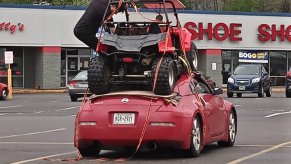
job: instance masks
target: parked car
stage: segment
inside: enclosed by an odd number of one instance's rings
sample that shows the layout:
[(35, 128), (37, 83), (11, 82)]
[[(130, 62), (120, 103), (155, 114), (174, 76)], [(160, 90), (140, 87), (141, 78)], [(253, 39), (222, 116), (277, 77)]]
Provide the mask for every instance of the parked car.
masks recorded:
[[(78, 73), (68, 84), (69, 94), (72, 102), (73, 101), (77, 101), (77, 99), (84, 96), (86, 92), (88, 87), (87, 74), (87, 70), (86, 70)], [(88, 95), (91, 95), (89, 92)]]
[(260, 97), (264, 97), (264, 93), (265, 93), (267, 97), (271, 97), (272, 90), (271, 85), (271, 80), (268, 73), (262, 65), (258, 64), (242, 64), (238, 66), (237, 66), (232, 75), (228, 78), (227, 87), (227, 96), (229, 97), (233, 97), (233, 94), (236, 93), (237, 97), (241, 97), (243, 93), (257, 93), (259, 98)]
[(285, 89), (286, 97), (289, 97), (287, 98), (291, 97), (291, 65), (286, 75), (286, 78), (285, 87), (286, 85)]
[[(210, 143), (217, 142), (219, 146), (233, 146), (237, 132), (237, 116), (235, 108), (233, 104), (225, 100), (219, 95), (223, 93), (222, 88), (213, 88), (204, 80), (200, 74), (194, 74), (190, 76), (182, 74), (175, 85), (173, 94), (167, 95), (157, 95), (150, 91), (121, 91), (98, 95), (92, 95), (83, 105), (77, 115), (75, 123), (75, 128), (74, 145), (78, 149), (82, 156), (98, 156), (101, 150), (113, 150), (123, 148), (134, 150), (140, 142), (141, 150), (149, 150), (153, 151), (164, 147), (184, 150), (189, 157), (195, 157), (199, 155), (205, 145)], [(142, 141), (138, 140), (142, 137)]]
[(8, 95), (8, 86), (6, 84), (2, 83), (0, 83), (0, 100), (6, 100)]

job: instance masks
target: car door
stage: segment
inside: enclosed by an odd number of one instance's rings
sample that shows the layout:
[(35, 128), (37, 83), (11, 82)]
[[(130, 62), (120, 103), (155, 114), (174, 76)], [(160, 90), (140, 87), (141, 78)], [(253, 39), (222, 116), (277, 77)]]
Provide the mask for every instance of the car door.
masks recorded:
[(203, 111), (206, 117), (206, 124), (208, 132), (212, 138), (220, 135), (224, 132), (226, 116), (224, 103), (223, 98), (217, 95), (214, 95), (211, 89), (205, 81), (201, 79), (197, 78), (194, 80), (198, 83), (196, 83), (195, 88), (196, 92), (198, 92), (202, 102), (205, 108), (204, 111)]

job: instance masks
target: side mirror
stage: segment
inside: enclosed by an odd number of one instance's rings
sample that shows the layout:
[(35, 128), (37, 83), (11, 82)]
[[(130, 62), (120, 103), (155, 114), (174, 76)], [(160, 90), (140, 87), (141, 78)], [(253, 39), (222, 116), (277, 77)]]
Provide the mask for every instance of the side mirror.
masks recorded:
[(216, 87), (212, 90), (214, 90), (214, 95), (218, 95), (223, 94), (223, 92), (222, 88)]

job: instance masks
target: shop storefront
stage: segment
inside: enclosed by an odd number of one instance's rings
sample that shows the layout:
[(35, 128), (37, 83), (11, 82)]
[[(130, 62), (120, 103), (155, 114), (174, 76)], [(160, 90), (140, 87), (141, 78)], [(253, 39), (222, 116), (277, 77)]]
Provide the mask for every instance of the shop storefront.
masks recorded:
[[(65, 87), (68, 81), (80, 71), (88, 69), (91, 51), (73, 35), (73, 27), (84, 12), (84, 8), (74, 8), (31, 6), (0, 6), (0, 82), (7, 82), (7, 66), (4, 61), (4, 55), (5, 51), (13, 51), (14, 57), (14, 62), (11, 66), (12, 70), (13, 87), (20, 88), (38, 88), (45, 89)], [(199, 50), (199, 60), (198, 64), (199, 70), (212, 77), (216, 82), (218, 86), (225, 84), (229, 75), (239, 63), (261, 63), (269, 73), (272, 78), (273, 85), (282, 86), (285, 84), (285, 75), (288, 69), (291, 65), (291, 25), (290, 20), (291, 14), (269, 14), (247, 13), (202, 12), (192, 11), (181, 11), (179, 14), (182, 26), (188, 29), (192, 34), (192, 38)], [(116, 20), (120, 19), (117, 15)]]

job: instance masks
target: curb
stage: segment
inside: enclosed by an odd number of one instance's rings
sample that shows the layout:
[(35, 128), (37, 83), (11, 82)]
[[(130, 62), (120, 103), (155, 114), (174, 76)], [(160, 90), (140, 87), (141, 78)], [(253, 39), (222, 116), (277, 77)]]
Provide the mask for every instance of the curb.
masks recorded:
[(41, 90), (27, 89), (13, 89), (12, 93), (15, 94), (27, 94), (42, 93), (67, 93), (68, 91), (67, 89), (63, 89), (49, 90), (43, 89), (45, 90)]

